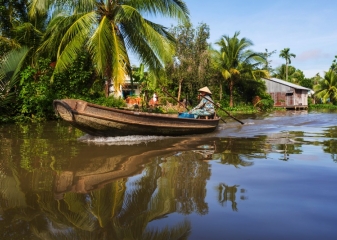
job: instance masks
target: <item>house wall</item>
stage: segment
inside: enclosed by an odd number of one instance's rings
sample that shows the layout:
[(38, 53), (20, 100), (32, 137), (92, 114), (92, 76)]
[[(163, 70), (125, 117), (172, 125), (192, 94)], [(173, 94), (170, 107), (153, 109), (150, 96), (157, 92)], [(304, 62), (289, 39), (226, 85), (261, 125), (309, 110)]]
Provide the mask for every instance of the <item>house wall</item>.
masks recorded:
[(295, 105), (308, 105), (308, 91), (306, 90), (297, 89), (296, 92), (297, 100), (297, 104)]
[(267, 91), (271, 96), (274, 101), (274, 106), (284, 106), (303, 105), (308, 105), (308, 99), (307, 101), (308, 95), (307, 90), (298, 89), (278, 83), (273, 81), (267, 81), (269, 80), (265, 81), (267, 87)]

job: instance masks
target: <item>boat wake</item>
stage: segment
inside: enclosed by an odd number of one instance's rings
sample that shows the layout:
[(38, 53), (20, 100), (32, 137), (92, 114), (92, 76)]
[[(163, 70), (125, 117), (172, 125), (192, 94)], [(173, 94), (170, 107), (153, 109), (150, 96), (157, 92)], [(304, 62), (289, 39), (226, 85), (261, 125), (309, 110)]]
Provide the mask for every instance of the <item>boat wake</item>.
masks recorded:
[(78, 141), (91, 143), (103, 145), (135, 145), (143, 143), (153, 142), (167, 138), (168, 137), (162, 136), (148, 136), (134, 135), (126, 136), (108, 137), (104, 137), (94, 136), (87, 134), (78, 139)]

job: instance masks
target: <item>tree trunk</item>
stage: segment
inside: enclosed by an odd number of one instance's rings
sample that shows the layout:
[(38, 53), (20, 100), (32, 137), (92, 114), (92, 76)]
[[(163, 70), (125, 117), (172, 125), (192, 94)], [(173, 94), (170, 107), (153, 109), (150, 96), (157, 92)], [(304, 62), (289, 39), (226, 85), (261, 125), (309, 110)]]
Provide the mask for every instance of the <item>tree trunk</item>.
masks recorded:
[(178, 95), (177, 100), (180, 101), (181, 92), (182, 84), (183, 79), (180, 79), (179, 82)]
[(222, 83), (220, 80), (220, 91), (219, 95), (220, 93), (219, 97), (219, 101), (223, 100), (222, 99), (222, 93), (223, 95), (222, 87)]
[(286, 60), (286, 81), (288, 81), (288, 62)]
[(229, 103), (230, 107), (233, 107), (233, 91), (232, 93), (233, 89), (233, 80), (230, 80), (229, 86), (230, 96), (230, 102)]
[(106, 99), (108, 96), (109, 98), (109, 82), (107, 81), (105, 81), (105, 89), (104, 90)]

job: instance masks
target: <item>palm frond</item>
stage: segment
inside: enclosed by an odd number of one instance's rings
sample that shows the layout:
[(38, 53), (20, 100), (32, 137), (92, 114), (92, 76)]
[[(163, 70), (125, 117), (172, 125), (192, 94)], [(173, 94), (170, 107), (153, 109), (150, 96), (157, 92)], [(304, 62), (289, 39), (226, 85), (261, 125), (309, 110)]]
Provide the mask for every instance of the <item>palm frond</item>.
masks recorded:
[(16, 85), (19, 79), (19, 72), (22, 66), (29, 51), (28, 47), (23, 47), (23, 48), (15, 50), (10, 51), (2, 60), (0, 64), (0, 107), (6, 105), (10, 102), (11, 102), (16, 93), (12, 92), (11, 93), (12, 88)]
[(96, 21), (96, 12), (91, 12), (80, 16), (66, 31), (64, 35), (61, 40), (58, 50), (57, 55), (57, 61), (55, 67), (55, 73), (57, 73), (67, 69), (76, 58), (78, 53), (80, 52), (85, 42), (88, 38), (88, 34), (90, 33), (91, 27)]
[(172, 58), (174, 50), (174, 38), (162, 25), (156, 24), (143, 18), (137, 10), (129, 6), (123, 5), (120, 10), (116, 18), (117, 22), (121, 22), (120, 29), (125, 41), (125, 45), (127, 49), (128, 49), (136, 55), (151, 69), (158, 69), (162, 68), (165, 62)]
[(51, 58), (56, 58), (57, 52), (58, 47), (65, 33), (69, 27), (78, 17), (83, 16), (81, 15), (76, 15), (71, 17), (71, 16), (66, 13), (63, 12), (56, 15), (54, 15), (50, 21), (46, 30), (43, 37), (42, 42), (37, 50), (37, 53), (41, 55), (45, 55)]
[(113, 80), (116, 86), (120, 86), (124, 82), (127, 71), (125, 66), (129, 65), (129, 61), (126, 49), (125, 49), (123, 40), (117, 30), (117, 26), (113, 25), (107, 17), (103, 17), (99, 25), (93, 35), (88, 42), (88, 48), (92, 55), (93, 55), (93, 59), (96, 65), (97, 72), (103, 76), (113, 76)]
[(128, 4), (129, 5), (135, 8), (139, 11), (143, 13), (151, 14), (155, 16), (159, 15), (166, 16), (173, 18), (176, 18), (184, 22), (188, 22), (189, 20), (189, 11), (184, 1), (178, 0), (163, 0), (159, 1), (147, 0), (132, 0), (134, 1), (129, 1)]
[(17, 36), (16, 39), (20, 44), (24, 46), (28, 46), (37, 48), (37, 47), (40, 42), (41, 37), (42, 38), (43, 33), (32, 24), (32, 23), (27, 22), (22, 24), (21, 24), (13, 29), (13, 31), (16, 35)]
[[(7, 38), (8, 37), (0, 36), (0, 44), (4, 44), (10, 47), (10, 49), (17, 49), (21, 47), (19, 43), (16, 40)], [(1, 55), (0, 60), (4, 57), (2, 56)]]
[(35, 19), (38, 15), (42, 15), (46, 13), (51, 5), (52, 5), (52, 1), (48, 0), (31, 0), (29, 5), (29, 9), (28, 14), (31, 19)]

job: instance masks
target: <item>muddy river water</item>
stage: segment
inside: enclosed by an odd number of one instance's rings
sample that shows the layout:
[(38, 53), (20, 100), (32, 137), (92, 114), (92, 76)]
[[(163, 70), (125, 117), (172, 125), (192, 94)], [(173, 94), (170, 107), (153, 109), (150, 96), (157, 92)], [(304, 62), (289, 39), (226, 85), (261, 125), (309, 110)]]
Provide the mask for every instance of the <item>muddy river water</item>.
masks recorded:
[(307, 111), (281, 111), (266, 114), (238, 116), (244, 125), (230, 118), (224, 118), (228, 123), (221, 123), (218, 129), (210, 134), (179, 137), (131, 136), (110, 138), (92, 137), (74, 128), (62, 121), (23, 125), (0, 125), (0, 239), (191, 239), (337, 239), (337, 112)]

